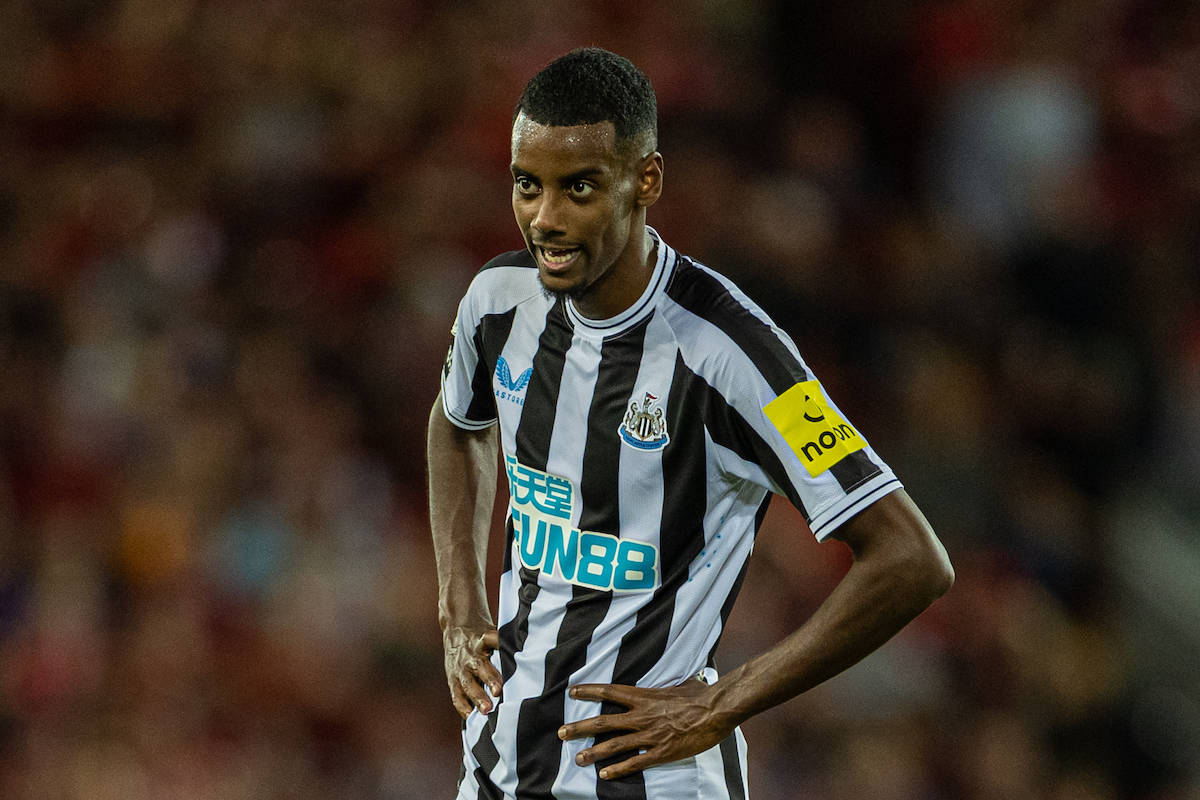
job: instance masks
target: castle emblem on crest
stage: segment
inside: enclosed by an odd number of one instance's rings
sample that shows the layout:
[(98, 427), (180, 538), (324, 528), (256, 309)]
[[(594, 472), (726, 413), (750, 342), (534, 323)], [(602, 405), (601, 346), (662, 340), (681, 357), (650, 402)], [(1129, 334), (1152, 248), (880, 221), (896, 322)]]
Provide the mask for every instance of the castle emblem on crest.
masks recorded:
[(645, 392), (641, 406), (636, 402), (632, 403), (617, 431), (624, 443), (636, 449), (645, 451), (662, 450), (669, 442), (669, 435), (666, 429), (666, 423), (663, 410), (657, 403), (659, 397), (649, 392)]

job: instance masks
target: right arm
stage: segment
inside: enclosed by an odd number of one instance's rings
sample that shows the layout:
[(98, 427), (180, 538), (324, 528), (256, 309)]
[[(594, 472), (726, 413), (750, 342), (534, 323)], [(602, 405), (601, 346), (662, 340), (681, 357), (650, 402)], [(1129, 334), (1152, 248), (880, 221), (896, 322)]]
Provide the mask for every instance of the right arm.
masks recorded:
[(475, 432), (457, 427), (445, 417), (440, 393), (431, 410), (428, 428), (428, 463), (430, 518), (439, 587), (438, 614), (443, 636), (446, 673), (454, 706), (464, 719), (474, 706), (486, 715), (493, 706), (483, 687), (498, 697), (502, 687), (502, 677), (488, 658), (498, 646), (498, 634), (488, 606), (484, 578), (497, 475), (498, 429), (495, 425)]

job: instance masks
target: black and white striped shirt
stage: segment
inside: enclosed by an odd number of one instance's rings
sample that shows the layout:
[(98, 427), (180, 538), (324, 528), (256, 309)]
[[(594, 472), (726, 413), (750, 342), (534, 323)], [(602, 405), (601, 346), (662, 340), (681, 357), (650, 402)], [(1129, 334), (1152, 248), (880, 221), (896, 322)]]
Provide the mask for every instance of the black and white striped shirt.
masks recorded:
[(614, 683), (653, 687), (674, 686), (710, 667), (771, 492), (784, 494), (801, 510), (818, 539), (901, 484), (824, 393), (788, 336), (726, 278), (677, 253), (656, 235), (657, 264), (646, 290), (630, 308), (609, 320), (591, 320), (543, 292), (531, 254), (520, 250), (493, 259), (476, 276), (460, 305), (442, 383), (444, 412), (459, 427), (478, 430), (497, 423), (510, 488), (508, 543), (499, 596), (500, 649), (492, 656), (506, 681), (502, 699), (487, 717), (474, 711), (464, 725), (464, 768), (460, 799), (663, 800), (680, 797), (745, 798), (745, 745), (739, 732), (707, 753), (615, 781), (598, 781), (598, 766), (578, 767), (573, 759), (591, 740), (559, 741), (556, 730), (564, 723), (625, 709), (567, 698), (567, 687), (579, 683)]

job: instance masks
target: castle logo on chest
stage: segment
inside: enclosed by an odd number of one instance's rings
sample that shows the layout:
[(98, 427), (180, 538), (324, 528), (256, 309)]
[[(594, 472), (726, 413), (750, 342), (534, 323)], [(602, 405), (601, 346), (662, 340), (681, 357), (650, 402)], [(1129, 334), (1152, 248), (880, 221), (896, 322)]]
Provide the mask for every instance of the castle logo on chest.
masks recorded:
[(653, 451), (662, 450), (670, 441), (664, 412), (660, 405), (658, 396), (646, 391), (640, 406), (636, 401), (631, 405), (618, 429), (618, 433), (623, 443), (639, 451)]

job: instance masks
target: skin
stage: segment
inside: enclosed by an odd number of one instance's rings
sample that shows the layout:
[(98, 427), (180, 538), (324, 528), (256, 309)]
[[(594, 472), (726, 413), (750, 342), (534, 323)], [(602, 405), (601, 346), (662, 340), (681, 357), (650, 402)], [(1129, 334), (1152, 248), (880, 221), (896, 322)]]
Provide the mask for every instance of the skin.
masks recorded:
[[(558, 733), (564, 741), (620, 731), (617, 737), (580, 751), (576, 761), (582, 766), (623, 754), (627, 757), (599, 771), (601, 779), (612, 779), (703, 752), (727, 738), (738, 724), (838, 674), (884, 643), (951, 586), (954, 573), (942, 544), (903, 489), (882, 498), (844, 524), (836, 534), (854, 553), (851, 568), (813, 615), (788, 637), (710, 686), (696, 680), (660, 689), (598, 684), (571, 686), (570, 695), (578, 700), (611, 701), (628, 709), (619, 714), (601, 715), (563, 726)], [(618, 143), (611, 124), (547, 127), (519, 115), (512, 132), (513, 211), (548, 291), (569, 294), (580, 312), (592, 318), (608, 318), (629, 307), (642, 293), (652, 271), (652, 241), (645, 229), (645, 211), (662, 193), (662, 158), (656, 151), (639, 156), (648, 143)], [(499, 643), (487, 602), (483, 578), (498, 459), (497, 429), (466, 432), (444, 418), (440, 394), (430, 414), (428, 455), (431, 492), (431, 521), (439, 582), (439, 620), (443, 629), (446, 673), (453, 705), (465, 719), (473, 707), (486, 714), (500, 693), (503, 680), (488, 659)], [(554, 252), (575, 253), (560, 267), (552, 263)]]
[(497, 698), (502, 692), (502, 677), (489, 660), (491, 654), (499, 645), (498, 633), (488, 606), (484, 579), (491, 514), (494, 505), (499, 451), (497, 427), (470, 432), (451, 424), (444, 415), (440, 392), (429, 415), (427, 454), (430, 490), (430, 514), (439, 587), (439, 622), (443, 632), (444, 666), (454, 707), (465, 720), (473, 706), (486, 714), (493, 708), (484, 686)]
[[(618, 141), (612, 122), (572, 126), (545, 126), (520, 113), (514, 122), (511, 142), (512, 208), (528, 249), (535, 256), (543, 286), (550, 292), (569, 295), (580, 313), (595, 320), (614, 316), (633, 304), (645, 288), (653, 271), (653, 241), (646, 229), (646, 210), (662, 195), (663, 159), (649, 141)], [(556, 266), (548, 261), (547, 252), (572, 255), (570, 262)]]

